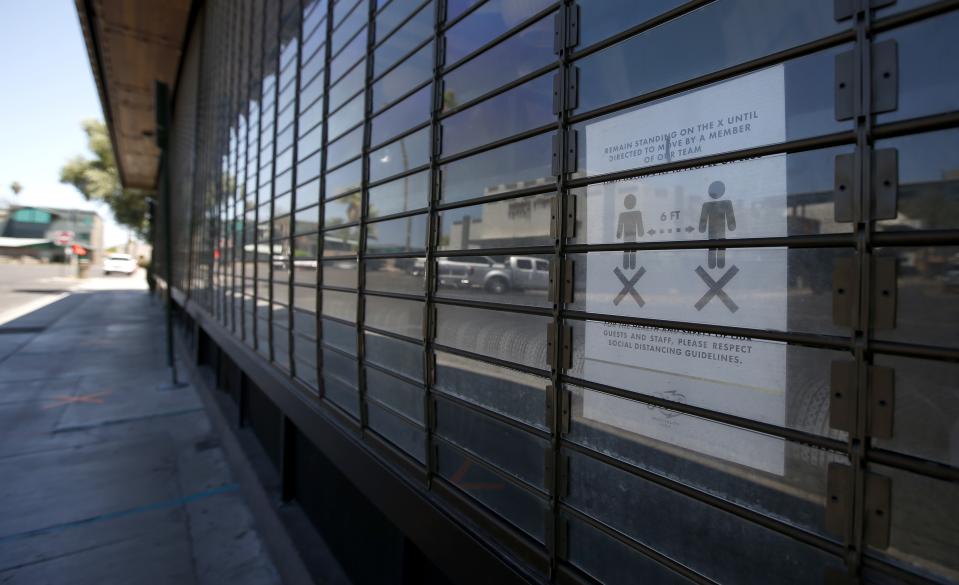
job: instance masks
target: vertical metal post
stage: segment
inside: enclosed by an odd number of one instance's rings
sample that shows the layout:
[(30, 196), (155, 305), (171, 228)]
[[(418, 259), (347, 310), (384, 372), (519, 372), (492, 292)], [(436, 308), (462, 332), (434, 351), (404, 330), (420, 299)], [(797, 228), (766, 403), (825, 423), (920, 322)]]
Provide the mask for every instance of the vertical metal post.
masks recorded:
[(161, 205), (163, 210), (164, 268), (164, 278), (166, 282), (166, 289), (165, 308), (167, 361), (171, 372), (171, 385), (178, 385), (175, 357), (173, 324), (172, 275), (172, 245), (171, 196), (168, 143), (168, 137), (170, 117), (169, 90), (165, 83), (155, 81), (156, 135), (157, 144), (161, 151), (160, 168)]

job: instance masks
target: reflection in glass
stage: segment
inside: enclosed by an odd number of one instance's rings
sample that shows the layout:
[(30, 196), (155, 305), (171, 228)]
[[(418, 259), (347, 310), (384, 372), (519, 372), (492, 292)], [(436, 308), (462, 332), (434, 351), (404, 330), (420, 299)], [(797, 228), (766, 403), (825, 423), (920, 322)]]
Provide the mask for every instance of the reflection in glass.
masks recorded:
[(326, 173), (326, 180), (325, 199), (333, 198), (360, 189), (362, 178), (362, 158), (357, 160), (333, 171)]
[(362, 152), (362, 148), (364, 131), (364, 126), (361, 125), (338, 139), (327, 146), (327, 168), (334, 168), (344, 162), (357, 156)]
[(368, 217), (373, 218), (426, 207), (428, 203), (429, 193), (429, 171), (423, 171), (369, 189), (367, 211)]
[(364, 297), (366, 305), (365, 322), (366, 326), (416, 339), (422, 339), (423, 331), (424, 302), (368, 295)]
[(322, 261), (323, 279), (323, 284), (329, 286), (345, 288), (357, 288), (358, 274), (358, 264), (355, 258), (344, 259), (328, 260)]
[[(449, 29), (446, 34), (446, 52), (445, 63), (449, 66), (476, 50), (501, 34), (517, 26), (527, 19), (554, 3), (554, 0), (490, 0)], [(456, 0), (448, 9), (448, 18), (452, 18), (466, 9), (463, 0)]]
[(425, 291), (425, 258), (368, 258), (364, 263), (366, 277), (365, 282), (365, 289), (373, 291), (394, 292), (422, 295)]
[(427, 214), (421, 214), (397, 219), (367, 224), (366, 238), (366, 252), (371, 253), (400, 253), (422, 251), (426, 248)]
[(355, 226), (351, 227), (331, 230), (324, 233), (323, 257), (351, 255), (355, 255), (358, 251), (359, 237), (359, 227)]
[(337, 318), (341, 320), (355, 323), (356, 318), (357, 300), (357, 294), (337, 291), (325, 290), (321, 290), (321, 309), (324, 316)]
[[(833, 17), (833, 0), (810, 0), (800, 3), (767, 2), (762, 0), (727, 0), (706, 5), (577, 61), (580, 73), (578, 113), (624, 100), (722, 69), (819, 39), (850, 26), (849, 22), (839, 23)], [(678, 36), (684, 38), (682, 50), (663, 52), (662, 47), (670, 46)], [(832, 99), (831, 75), (826, 84)], [(746, 35), (740, 34), (745, 26), (753, 33)]]
[(432, 42), (420, 49), (372, 85), (372, 108), (375, 112), (404, 95), (415, 86), (430, 79), (433, 69), (434, 59)]
[(430, 133), (431, 128), (428, 126), (418, 131), (414, 132), (376, 150), (369, 153), (369, 163), (370, 181), (375, 182), (429, 163)]
[(546, 330), (551, 318), (515, 313), (437, 304), (436, 344), (450, 347), (533, 367), (546, 369)]
[(427, 39), (433, 34), (434, 14), (433, 3), (429, 2), (411, 18), (385, 40), (377, 39), (378, 45), (374, 51), (374, 77), (379, 76), (411, 51), (419, 44)]
[(498, 201), (439, 212), (440, 232), (439, 250), (457, 250), (546, 245), (550, 243), (551, 204), (555, 196), (551, 193)]
[(351, 71), (333, 85), (329, 91), (329, 107), (331, 112), (336, 111), (341, 105), (361, 91), (365, 82), (365, 72), (366, 74), (365, 59), (355, 65)]
[(555, 62), (556, 57), (553, 51), (554, 25), (554, 15), (549, 15), (500, 44), (463, 64), (444, 76), (444, 110), (470, 101), (494, 89)]
[[(554, 122), (555, 116), (552, 111), (552, 75), (548, 74), (534, 79), (444, 119), (442, 125), (444, 130), (442, 147), (444, 156), (447, 156), (499, 140), (515, 134)], [(447, 104), (453, 107), (457, 104)]]
[(548, 295), (550, 268), (549, 256), (499, 256), (461, 256), (437, 258), (437, 296), (441, 297), (535, 306), (551, 306)]
[(554, 183), (551, 167), (552, 134), (547, 133), (492, 149), (470, 157), (442, 165), (441, 169), (442, 191), (442, 201), (451, 202)]
[(379, 144), (415, 126), (428, 120), (430, 116), (431, 100), (431, 86), (428, 85), (373, 118), (371, 122), (371, 144)]

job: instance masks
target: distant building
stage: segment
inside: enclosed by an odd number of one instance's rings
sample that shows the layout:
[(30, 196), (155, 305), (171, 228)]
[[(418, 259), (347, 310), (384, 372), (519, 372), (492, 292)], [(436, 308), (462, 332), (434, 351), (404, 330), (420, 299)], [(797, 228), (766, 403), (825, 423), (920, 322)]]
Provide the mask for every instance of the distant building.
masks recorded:
[(103, 250), (103, 221), (96, 212), (84, 210), (21, 206), (13, 206), (8, 210), (5, 222), (0, 230), (0, 255), (30, 256), (47, 260), (61, 260), (65, 257), (63, 247), (55, 242), (60, 232), (73, 232), (73, 243), (81, 246), (87, 250), (87, 257), (92, 263), (101, 261)]

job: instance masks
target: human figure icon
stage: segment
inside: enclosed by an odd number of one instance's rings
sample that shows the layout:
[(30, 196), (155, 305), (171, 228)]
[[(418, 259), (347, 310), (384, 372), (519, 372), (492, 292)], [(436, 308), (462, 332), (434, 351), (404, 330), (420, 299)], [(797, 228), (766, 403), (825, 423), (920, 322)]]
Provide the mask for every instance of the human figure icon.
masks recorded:
[[(625, 196), (624, 201), (624, 207), (628, 210), (619, 214), (616, 236), (617, 239), (622, 239), (624, 243), (629, 242), (636, 242), (638, 237), (641, 237), (643, 233), (643, 227), (642, 214), (640, 210), (634, 210), (636, 203), (636, 199), (635, 195), (630, 193)], [(628, 250), (623, 252), (623, 269), (636, 269), (636, 250)]]
[[(720, 181), (713, 181), (708, 188), (708, 195), (714, 200), (705, 202), (702, 207), (699, 228), (699, 233), (708, 232), (708, 239), (726, 239), (726, 230), (735, 231), (736, 225), (732, 202), (728, 200), (720, 200), (725, 192), (725, 184)], [(708, 253), (708, 268), (723, 268), (725, 264), (725, 248), (709, 248)]]

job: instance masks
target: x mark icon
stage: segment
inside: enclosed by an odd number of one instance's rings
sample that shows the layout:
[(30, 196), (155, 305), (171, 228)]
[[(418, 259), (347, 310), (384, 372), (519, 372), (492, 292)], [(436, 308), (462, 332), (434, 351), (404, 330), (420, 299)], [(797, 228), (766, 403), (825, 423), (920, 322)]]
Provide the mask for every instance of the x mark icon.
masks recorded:
[(702, 310), (703, 307), (711, 301), (713, 297), (718, 297), (731, 312), (735, 313), (739, 308), (723, 289), (723, 288), (739, 271), (738, 267), (733, 266), (716, 281), (699, 265), (695, 271), (706, 284), (710, 288), (694, 306), (698, 310)]
[(54, 402), (43, 407), (43, 409), (48, 409), (73, 403), (79, 403), (100, 404), (104, 403), (102, 397), (110, 394), (113, 391), (107, 390), (100, 392), (91, 394), (71, 396), (67, 395), (58, 395), (53, 398)]
[(617, 266), (613, 271), (624, 287), (613, 300), (613, 304), (616, 306), (624, 299), (627, 294), (631, 296), (638, 306), (642, 307), (646, 304), (644, 300), (635, 288), (636, 283), (644, 275), (646, 271), (644, 267), (640, 267), (634, 275), (629, 280)]

